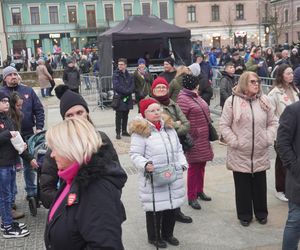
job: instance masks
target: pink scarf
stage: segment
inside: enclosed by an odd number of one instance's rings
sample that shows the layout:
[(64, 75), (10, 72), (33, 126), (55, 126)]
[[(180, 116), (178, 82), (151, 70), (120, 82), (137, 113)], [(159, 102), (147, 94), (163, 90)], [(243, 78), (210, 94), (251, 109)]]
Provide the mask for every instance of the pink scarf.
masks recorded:
[(55, 202), (49, 214), (48, 222), (50, 222), (53, 217), (53, 216), (60, 205), (68, 193), (71, 187), (72, 182), (74, 178), (77, 174), (80, 168), (80, 165), (76, 162), (64, 170), (59, 170), (58, 173), (59, 177), (66, 181), (66, 185), (64, 189), (61, 193), (58, 198)]

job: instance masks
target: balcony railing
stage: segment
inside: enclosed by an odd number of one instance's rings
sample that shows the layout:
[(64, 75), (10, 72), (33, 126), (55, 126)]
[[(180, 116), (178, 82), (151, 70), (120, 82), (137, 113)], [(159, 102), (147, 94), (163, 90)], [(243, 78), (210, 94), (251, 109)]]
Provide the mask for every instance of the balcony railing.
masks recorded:
[(106, 31), (108, 29), (107, 25), (103, 24), (104, 25), (98, 25), (95, 27), (87, 27), (83, 25), (77, 24), (75, 26), (75, 30), (79, 33), (100, 33)]

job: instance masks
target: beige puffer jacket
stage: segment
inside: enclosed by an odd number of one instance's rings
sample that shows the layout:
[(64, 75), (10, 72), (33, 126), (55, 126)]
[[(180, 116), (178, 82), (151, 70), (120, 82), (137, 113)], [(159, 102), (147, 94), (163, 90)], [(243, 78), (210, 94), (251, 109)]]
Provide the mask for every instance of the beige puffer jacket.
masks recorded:
[(263, 171), (270, 168), (269, 153), (268, 149), (274, 142), (277, 129), (277, 119), (266, 96), (259, 94), (254, 97), (250, 98), (240, 93), (236, 93), (236, 86), (233, 90), (233, 96), (231, 96), (226, 100), (219, 123), (220, 131), (228, 146), (227, 151), (227, 168), (234, 171), (246, 173), (251, 173)]
[[(283, 112), (286, 107), (287, 106), (293, 103), (293, 102), (289, 97), (287, 94), (285, 88), (275, 87), (269, 92), (268, 97), (273, 107), (276, 117), (277, 115), (278, 120), (279, 118)], [(291, 87), (290, 88), (293, 94), (294, 100), (297, 101), (299, 100), (298, 93), (299, 93), (298, 89), (295, 89)]]

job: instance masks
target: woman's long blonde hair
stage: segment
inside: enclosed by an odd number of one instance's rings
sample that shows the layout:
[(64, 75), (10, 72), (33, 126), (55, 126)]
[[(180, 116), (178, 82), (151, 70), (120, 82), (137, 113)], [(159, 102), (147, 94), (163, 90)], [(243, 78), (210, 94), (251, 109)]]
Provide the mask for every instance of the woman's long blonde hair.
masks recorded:
[(46, 143), (51, 149), (56, 151), (59, 155), (64, 157), (69, 160), (79, 163), (80, 165), (87, 162), (91, 157), (95, 153), (98, 151), (102, 144), (102, 140), (100, 134), (96, 131), (94, 127), (88, 120), (80, 118), (72, 118), (63, 121), (60, 123), (50, 128), (46, 133)]
[(188, 68), (189, 67), (183, 66), (179, 66), (176, 70), (177, 74), (176, 72), (175, 78), (176, 78), (184, 74), (188, 74), (190, 72)]

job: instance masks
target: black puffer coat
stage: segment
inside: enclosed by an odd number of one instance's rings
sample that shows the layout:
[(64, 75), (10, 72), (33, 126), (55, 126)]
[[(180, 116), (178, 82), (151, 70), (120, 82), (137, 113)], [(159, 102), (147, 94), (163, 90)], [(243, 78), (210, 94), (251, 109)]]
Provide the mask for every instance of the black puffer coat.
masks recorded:
[[(63, 250), (104, 249), (119, 250), (123, 250), (121, 224), (126, 218), (125, 210), (121, 200), (121, 191), (127, 179), (127, 175), (121, 167), (118, 162), (112, 160), (112, 153), (105, 147), (101, 147), (98, 153), (93, 155), (90, 161), (87, 165), (82, 165), (72, 184), (69, 192), (56, 211), (51, 221), (47, 223), (45, 233), (45, 243), (46, 249)], [(57, 199), (65, 186), (64, 182), (60, 188), (56, 198)]]
[[(51, 151), (52, 150), (48, 150), (44, 158), (43, 164), (41, 170), (40, 183), (40, 198), (44, 207), (49, 209), (51, 205), (57, 194), (57, 185), (59, 180), (58, 173), (57, 165), (54, 159), (50, 157)], [(119, 163), (118, 155), (117, 154), (114, 148), (112, 143), (107, 135), (103, 132), (99, 131), (100, 134), (102, 139), (103, 144), (100, 150), (104, 150), (110, 153), (111, 154), (112, 160), (117, 162)]]

